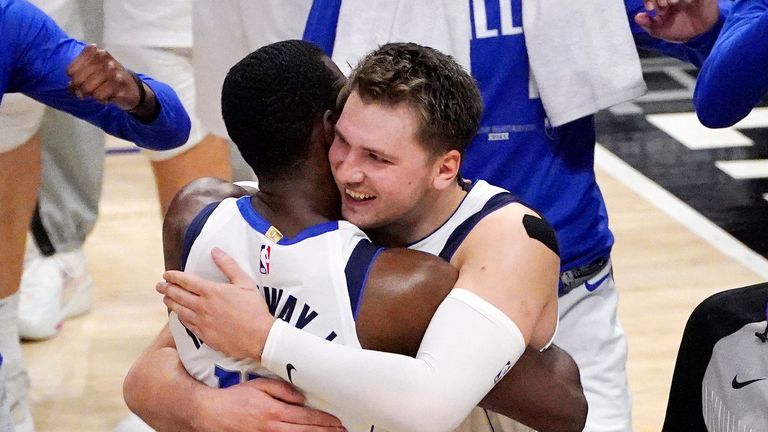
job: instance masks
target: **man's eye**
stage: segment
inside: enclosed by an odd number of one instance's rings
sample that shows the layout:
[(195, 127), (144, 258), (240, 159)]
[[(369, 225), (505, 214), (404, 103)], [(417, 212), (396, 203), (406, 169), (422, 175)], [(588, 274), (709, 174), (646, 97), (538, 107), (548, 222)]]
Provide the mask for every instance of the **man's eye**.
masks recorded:
[(374, 153), (370, 152), (369, 151), (369, 156), (372, 160), (379, 161), (384, 161), (381, 157)]

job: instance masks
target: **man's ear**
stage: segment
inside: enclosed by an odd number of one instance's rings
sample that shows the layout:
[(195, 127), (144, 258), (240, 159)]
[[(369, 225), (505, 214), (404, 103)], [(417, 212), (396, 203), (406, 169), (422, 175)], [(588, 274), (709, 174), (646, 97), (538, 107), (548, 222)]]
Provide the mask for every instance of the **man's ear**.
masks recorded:
[(322, 120), (323, 128), (323, 134), (325, 139), (329, 146), (333, 141), (335, 137), (335, 124), (338, 119), (335, 113), (331, 110), (326, 110), (323, 116), (323, 122)]
[(433, 184), (436, 189), (441, 190), (450, 186), (456, 184), (456, 178), (459, 174), (461, 162), (461, 155), (459, 151), (455, 150), (451, 150), (437, 157), (434, 166), (436, 175), (433, 181)]

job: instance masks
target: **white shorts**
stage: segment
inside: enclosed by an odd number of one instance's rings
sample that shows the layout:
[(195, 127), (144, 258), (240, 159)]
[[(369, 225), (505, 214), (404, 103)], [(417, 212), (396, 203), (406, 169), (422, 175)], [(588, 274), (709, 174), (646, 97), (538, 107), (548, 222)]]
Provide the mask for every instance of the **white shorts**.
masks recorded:
[(196, 115), (207, 129), (216, 135), (228, 138), (221, 112), (221, 90), (224, 79), (230, 68), (248, 54), (265, 45), (287, 39), (301, 39), (312, 2), (304, 0), (267, 0), (256, 2), (249, 0), (196, 0), (193, 5), (194, 68), (196, 77), (197, 107)]
[(579, 367), (583, 389), (589, 406), (585, 432), (632, 432), (631, 411), (631, 399), (628, 386), (626, 366), (627, 356), (627, 346), (625, 334), (617, 315), (618, 297), (612, 272), (612, 266), (610, 262), (584, 284), (576, 287), (567, 294), (559, 298), (559, 308), (560, 322), (554, 343), (570, 354)]
[(189, 139), (184, 145), (170, 150), (162, 151), (144, 150), (150, 159), (154, 161), (167, 160), (185, 152), (199, 143), (209, 132), (194, 115), (195, 109), (195, 88), (192, 65), (192, 48), (165, 48), (118, 45), (108, 45), (107, 49), (122, 65), (132, 70), (143, 73), (169, 85), (175, 90), (191, 119), (191, 127)]
[(13, 150), (19, 147), (33, 137), (40, 127), (45, 107), (44, 105), (30, 98), (19, 93), (4, 94), (0, 106), (0, 153), (5, 153)]

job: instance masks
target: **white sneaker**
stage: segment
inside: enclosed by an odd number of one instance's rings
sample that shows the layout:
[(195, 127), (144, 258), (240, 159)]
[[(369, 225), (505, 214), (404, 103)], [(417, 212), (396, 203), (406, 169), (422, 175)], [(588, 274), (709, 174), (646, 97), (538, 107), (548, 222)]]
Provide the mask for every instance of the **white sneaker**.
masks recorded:
[(91, 309), (93, 281), (87, 270), (86, 261), (82, 247), (71, 252), (59, 253), (47, 257), (40, 254), (36, 247), (28, 247), (24, 262), (24, 270), (20, 286), (19, 317), (19, 332), (22, 339), (31, 340), (41, 340), (50, 338), (58, 334), (65, 319), (85, 314)]
[(124, 418), (113, 430), (113, 432), (156, 432), (140, 418), (132, 413)]

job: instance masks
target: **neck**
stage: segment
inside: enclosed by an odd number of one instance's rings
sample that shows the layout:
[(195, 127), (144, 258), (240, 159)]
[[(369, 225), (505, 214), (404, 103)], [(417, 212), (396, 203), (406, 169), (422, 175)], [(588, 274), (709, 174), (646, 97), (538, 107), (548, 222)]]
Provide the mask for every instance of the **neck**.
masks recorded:
[(308, 227), (321, 223), (340, 219), (338, 191), (333, 183), (328, 187), (318, 184), (317, 178), (294, 178), (287, 180), (272, 180), (260, 181), (259, 192), (254, 195), (252, 201), (253, 207), (287, 237), (292, 237)]
[(437, 191), (423, 198), (418, 206), (395, 222), (381, 227), (365, 230), (369, 237), (377, 243), (389, 247), (403, 247), (416, 242), (428, 236), (445, 223), (453, 214), (460, 205), (467, 192), (456, 184), (443, 191)]

